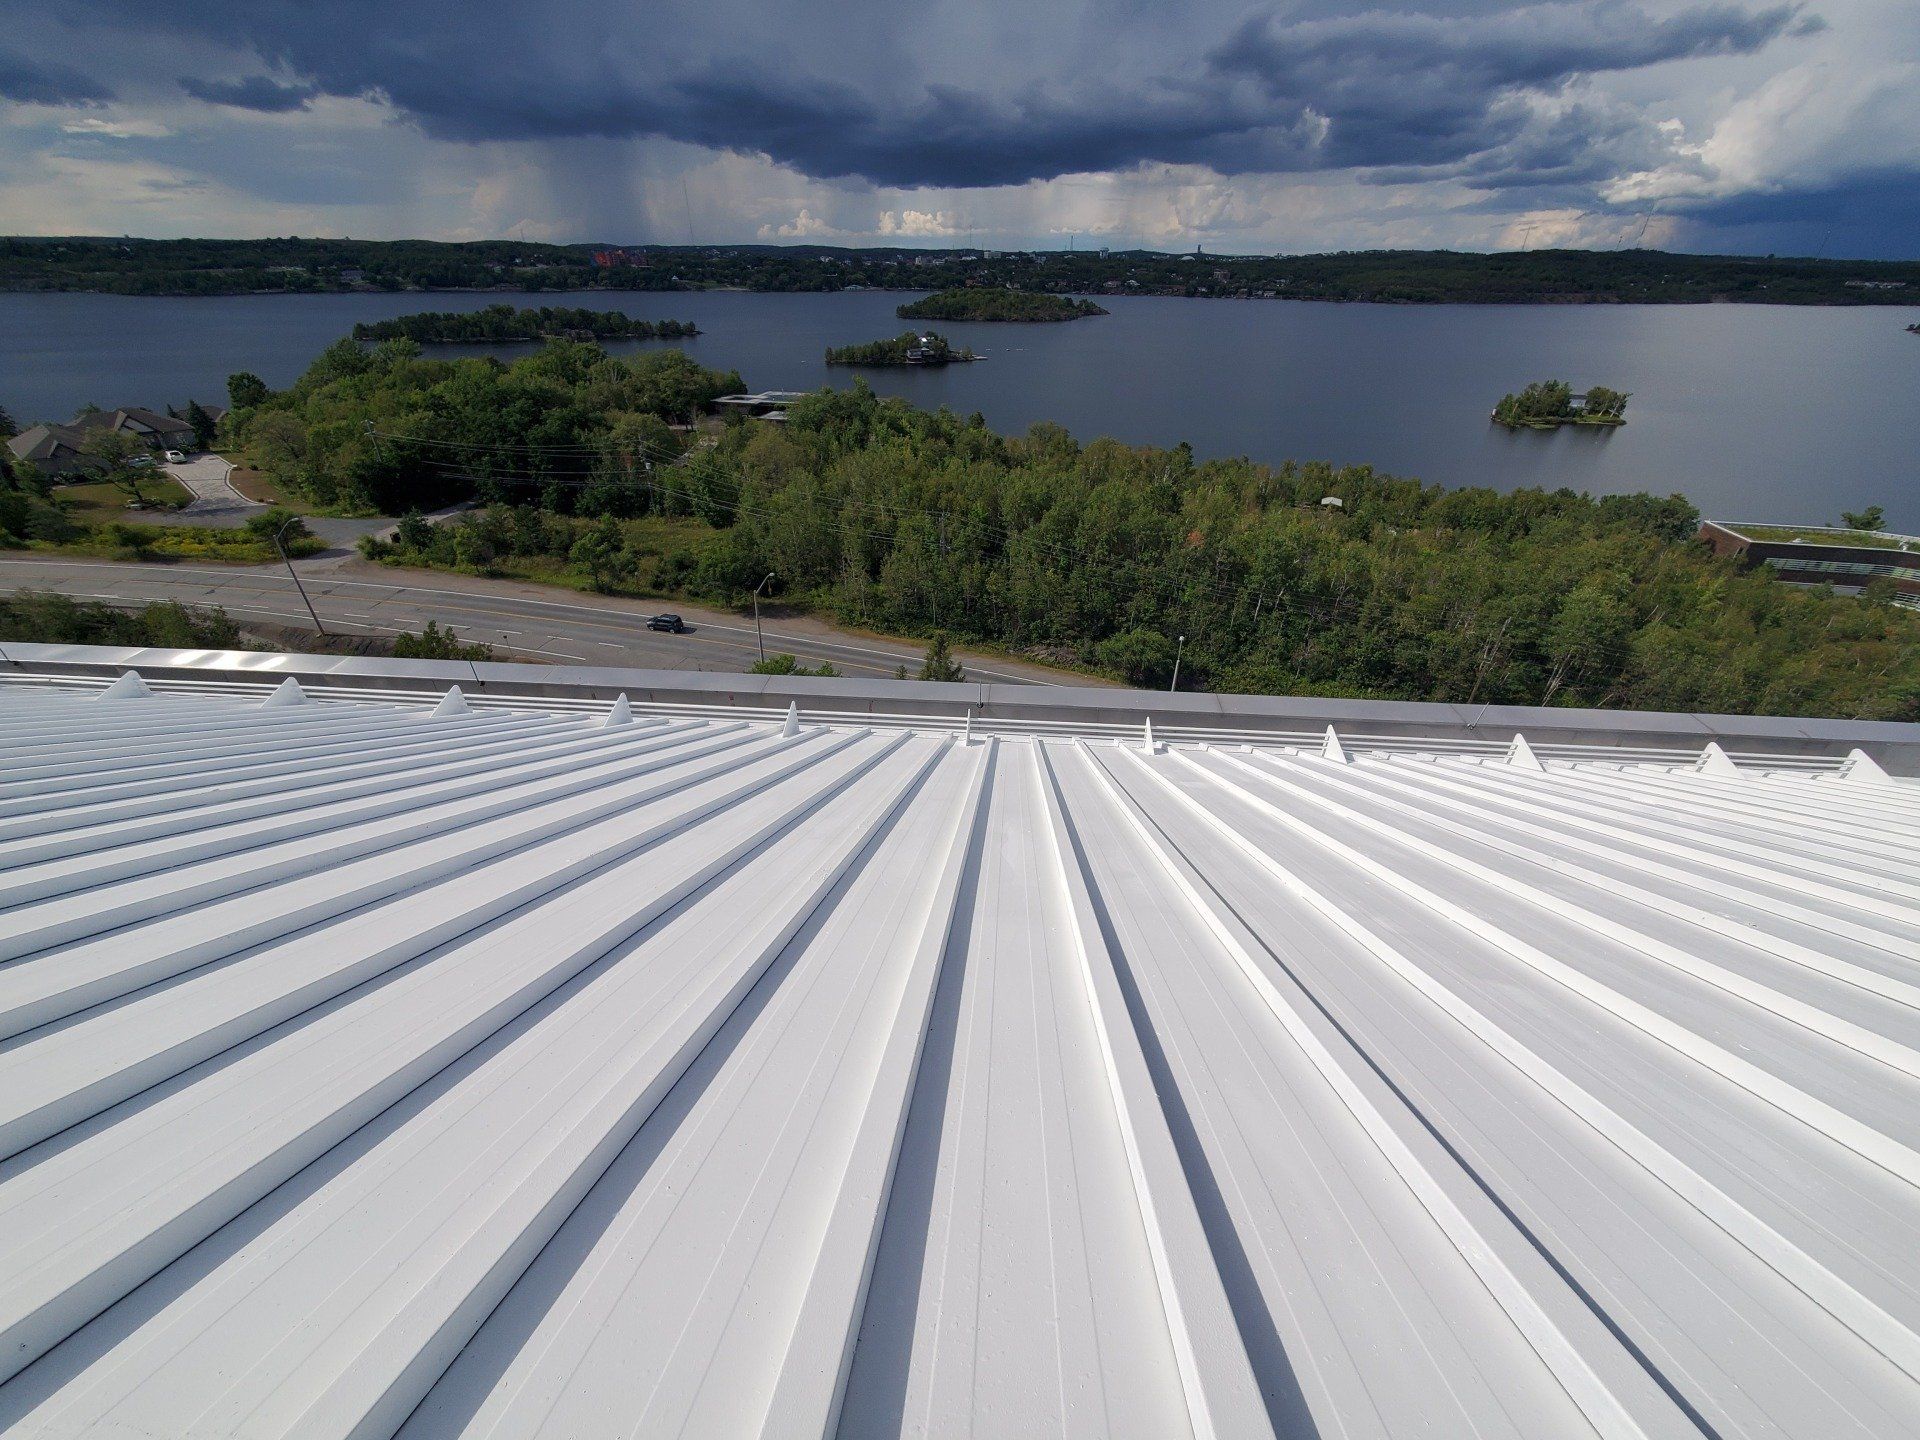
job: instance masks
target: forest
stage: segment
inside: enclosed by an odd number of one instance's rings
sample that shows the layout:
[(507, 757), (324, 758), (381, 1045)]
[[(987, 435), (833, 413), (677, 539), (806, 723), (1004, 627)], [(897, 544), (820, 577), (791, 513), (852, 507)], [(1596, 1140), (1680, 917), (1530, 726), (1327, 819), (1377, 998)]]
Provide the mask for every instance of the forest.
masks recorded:
[(1093, 301), (999, 287), (948, 289), (896, 307), (899, 318), (956, 321), (1013, 322), (1061, 322), (1109, 314)]
[(1784, 586), (1693, 543), (1699, 517), (1683, 497), (1441, 488), (1356, 467), (1196, 458), (1191, 451), (1078, 440), (1055, 425), (1004, 438), (977, 417), (921, 410), (858, 385), (798, 401), (781, 427), (743, 419), (685, 429), (712, 396), (741, 388), (738, 376), (702, 370), (675, 350), (617, 359), (588, 344), (558, 343), (508, 365), (492, 359), (425, 360), (404, 340), (367, 350), (349, 340), (326, 351), (300, 381), (230, 419), (254, 463), (317, 502), (419, 510), (471, 498), (482, 510), (435, 526), (413, 515), (379, 559), (738, 604), (770, 572), (769, 599), (888, 634), (951, 636), (1156, 687), (1170, 682), (1178, 635), (1187, 635), (1182, 686), (1262, 693), (1920, 719), (1920, 619), (1876, 589), (1860, 600)]
[(555, 339), (669, 339), (695, 336), (701, 333), (693, 323), (673, 320), (655, 321), (630, 318), (622, 312), (570, 307), (517, 308), (503, 303), (468, 312), (425, 312), (354, 325), (354, 339), (371, 342), (405, 338), (421, 343), (490, 343)]
[(400, 513), (409, 508), (428, 509), (477, 496), (541, 500), (556, 509), (631, 509), (653, 455), (675, 455), (683, 442), (672, 426), (692, 423), (717, 396), (742, 390), (739, 374), (704, 369), (673, 348), (616, 359), (592, 343), (559, 340), (508, 365), (493, 356), (426, 360), (412, 339), (384, 340), (370, 349), (349, 338), (328, 347), (290, 388), (276, 393), (245, 371), (229, 378), (230, 428), (254, 466), (319, 506), (349, 513)]
[(1920, 262), (1678, 254), (1653, 250), (1538, 250), (1484, 254), (1448, 251), (1358, 251), (1311, 255), (1215, 255), (1145, 251), (1020, 251), (760, 246), (642, 246), (618, 249), (512, 241), (447, 242), (320, 239), (154, 240), (112, 237), (0, 237), (0, 290), (76, 290), (131, 294), (194, 295), (332, 291), (563, 290), (682, 291), (722, 288), (774, 291), (1009, 289), (1032, 293), (1284, 298), (1395, 303), (1764, 303), (1909, 306), (1920, 302)]

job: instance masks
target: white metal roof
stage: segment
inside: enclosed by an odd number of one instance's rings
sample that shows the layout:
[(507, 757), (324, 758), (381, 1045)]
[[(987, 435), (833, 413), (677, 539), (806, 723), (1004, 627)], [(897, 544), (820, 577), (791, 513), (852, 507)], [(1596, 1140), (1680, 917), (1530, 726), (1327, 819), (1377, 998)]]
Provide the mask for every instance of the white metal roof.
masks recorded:
[(1028, 737), (645, 712), (612, 726), (598, 713), (138, 693), (0, 689), (0, 1430), (20, 1437), (1207, 1436), (1913, 1436), (1920, 1411), (1920, 788), (1861, 759), (1824, 772), (1432, 753)]

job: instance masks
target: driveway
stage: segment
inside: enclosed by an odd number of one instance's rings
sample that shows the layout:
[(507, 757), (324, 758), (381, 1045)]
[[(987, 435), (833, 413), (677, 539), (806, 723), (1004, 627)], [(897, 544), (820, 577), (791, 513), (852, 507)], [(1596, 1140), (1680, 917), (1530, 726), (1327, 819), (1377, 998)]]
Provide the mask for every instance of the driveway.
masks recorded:
[[(181, 482), (195, 498), (184, 508), (169, 512), (151, 512), (142, 518), (151, 523), (237, 528), (268, 508), (267, 504), (249, 499), (231, 484), (232, 464), (216, 454), (198, 454), (182, 463), (163, 466), (166, 473)], [(345, 518), (309, 517), (307, 527), (328, 545), (328, 556), (348, 557), (361, 536), (389, 531), (398, 523), (394, 517)]]
[(220, 456), (208, 453), (193, 456), (184, 462), (163, 467), (168, 474), (182, 483), (194, 497), (190, 504), (172, 515), (178, 523), (215, 526), (224, 528), (242, 525), (249, 516), (268, 507), (244, 497), (230, 482), (233, 465)]

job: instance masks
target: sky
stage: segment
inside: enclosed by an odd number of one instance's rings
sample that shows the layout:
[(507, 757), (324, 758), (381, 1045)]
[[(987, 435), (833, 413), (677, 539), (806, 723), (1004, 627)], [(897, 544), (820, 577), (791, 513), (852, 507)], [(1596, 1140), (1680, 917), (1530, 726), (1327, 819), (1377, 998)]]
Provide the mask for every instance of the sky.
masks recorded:
[(1489, 250), (1570, 246), (1888, 258), (1920, 258), (1920, 0), (1604, 0), (1249, 3), (1208, 0), (506, 0), (0, 0), (0, 232), (22, 234), (279, 235), (675, 243), (1144, 248), (1240, 253), (1419, 247)]

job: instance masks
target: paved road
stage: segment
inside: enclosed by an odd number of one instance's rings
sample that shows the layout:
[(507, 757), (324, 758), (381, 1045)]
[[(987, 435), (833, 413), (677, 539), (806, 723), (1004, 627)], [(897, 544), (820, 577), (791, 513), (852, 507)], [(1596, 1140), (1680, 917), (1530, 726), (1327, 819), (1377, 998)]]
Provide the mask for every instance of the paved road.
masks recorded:
[[(758, 656), (753, 623), (730, 613), (674, 604), (694, 630), (682, 635), (649, 632), (644, 621), (660, 604), (554, 591), (516, 583), (393, 569), (342, 558), (302, 563), (301, 574), (311, 601), (330, 632), (364, 635), (419, 631), (429, 619), (454, 627), (461, 639), (491, 644), (505, 658), (524, 658), (559, 664), (577, 663), (728, 672), (744, 672)], [(312, 624), (285, 569), (144, 564), (0, 557), (0, 591), (46, 590), (83, 598), (138, 603), (167, 599), (198, 606), (219, 606), (238, 621), (258, 620), (307, 629)], [(922, 648), (839, 632), (808, 618), (783, 618), (764, 627), (767, 652), (788, 652), (812, 665), (828, 659), (842, 674), (891, 677), (898, 665), (918, 666)], [(1010, 683), (1091, 683), (1086, 679), (1007, 659), (961, 654), (970, 678)]]

